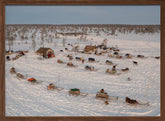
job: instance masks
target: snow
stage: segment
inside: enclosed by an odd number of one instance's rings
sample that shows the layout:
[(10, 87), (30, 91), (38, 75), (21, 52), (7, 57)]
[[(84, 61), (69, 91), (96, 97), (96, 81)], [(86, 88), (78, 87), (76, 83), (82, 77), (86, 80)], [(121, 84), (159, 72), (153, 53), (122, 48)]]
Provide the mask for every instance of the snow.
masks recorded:
[[(30, 52), (14, 61), (6, 61), (5, 71), (6, 81), (5, 93), (6, 99), (5, 98), (6, 104), (5, 109), (6, 116), (160, 116), (160, 60), (152, 57), (160, 56), (160, 34), (156, 34), (150, 35), (146, 34), (140, 35), (132, 33), (123, 35), (118, 32), (118, 36), (108, 36), (100, 35), (102, 36), (86, 35), (88, 41), (79, 41), (80, 49), (83, 49), (85, 45), (92, 43), (93, 44), (100, 44), (104, 38), (108, 38), (108, 46), (115, 46), (117, 45), (123, 55), (127, 53), (135, 55), (141, 54), (146, 56), (147, 58), (143, 59), (134, 57), (131, 59), (119, 59), (107, 57), (107, 54), (99, 56), (92, 54), (87, 54), (63, 51), (63, 52), (58, 51), (67, 47), (70, 49), (72, 48), (66, 44), (64, 48), (61, 40), (53, 40), (58, 44), (55, 47), (53, 43), (44, 43), (44, 47), (51, 47), (55, 52), (55, 58), (45, 59), (39, 59), (41, 56), (36, 55), (31, 46), (30, 39), (28, 44), (21, 44), (20, 40), (15, 41), (14, 46), (11, 46), (13, 50), (26, 49)], [(103, 88), (111, 96), (118, 96), (119, 100), (111, 100), (108, 105), (104, 105), (104, 101), (95, 98), (96, 92)], [(121, 75), (109, 75), (105, 73), (107, 68), (111, 69), (113, 65), (106, 65), (105, 61), (110, 59), (113, 63), (118, 64), (117, 69), (120, 69), (128, 67), (130, 72), (122, 72)], [(11, 67), (15, 67), (17, 72), (19, 72), (29, 78), (33, 77), (38, 80), (42, 80), (43, 82), (39, 84), (31, 84), (26, 81), (28, 80), (21, 80), (17, 79), (15, 74), (10, 74), (9, 71)], [(79, 61), (73, 60), (72, 63), (79, 66), (75, 68), (69, 67), (65, 64), (56, 63), (58, 59), (68, 62), (67, 54), (71, 54), (75, 57), (81, 57), (85, 58), (85, 63), (83, 64)], [(125, 103), (125, 97), (127, 96), (140, 102), (149, 102), (150, 106), (133, 106)], [(67, 91), (71, 88), (80, 88), (80, 92), (88, 93), (87, 97), (77, 96), (70, 96)], [(50, 82), (65, 89), (61, 91), (50, 91), (46, 89)], [(93, 66), (99, 70), (94, 72), (85, 70), (85, 65)], [(77, 37), (67, 37), (67, 43), (74, 43), (77, 41)], [(99, 62), (91, 63), (86, 60), (90, 57), (94, 57)], [(40, 46), (40, 41), (38, 38), (37, 42), (36, 51)], [(138, 62), (137, 66), (132, 63), (133, 59)], [(132, 81), (126, 81), (129, 76)], [(11, 57), (16, 56), (13, 53)], [(16, 44), (20, 41), (20, 45)], [(5, 48), (8, 48), (7, 43)]]

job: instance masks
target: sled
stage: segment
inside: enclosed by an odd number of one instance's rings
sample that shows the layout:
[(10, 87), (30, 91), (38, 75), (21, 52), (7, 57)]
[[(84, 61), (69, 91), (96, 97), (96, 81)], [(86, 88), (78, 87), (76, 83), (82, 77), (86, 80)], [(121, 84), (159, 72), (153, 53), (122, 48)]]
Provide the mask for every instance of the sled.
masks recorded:
[(120, 75), (122, 73), (119, 73), (112, 71), (108, 69), (106, 70), (106, 74), (113, 75)]
[(88, 93), (84, 93), (79, 91), (81, 90), (77, 88), (73, 88), (69, 90), (69, 95), (82, 96), (84, 97), (88, 95)]
[(124, 56), (116, 55), (117, 60), (118, 59), (122, 59), (123, 57)]
[(129, 68), (125, 68), (123, 69), (119, 70), (122, 72), (128, 72), (129, 70)]
[(66, 64), (66, 62), (61, 61), (63, 60), (58, 59), (57, 62), (57, 63), (62, 64)]
[(79, 95), (80, 93), (80, 89), (74, 88), (73, 88), (69, 90), (69, 95)]
[(51, 86), (51, 85), (50, 83), (48, 87), (47, 85), (47, 90), (52, 90), (50, 91), (56, 90), (60, 91), (64, 89), (65, 88), (58, 87), (53, 84), (55, 86)]
[(127, 97), (126, 96), (125, 101), (127, 104), (137, 106), (138, 105), (149, 106), (149, 102), (143, 103), (145, 102), (139, 102), (133, 99), (131, 99)]
[(80, 61), (85, 60), (81, 57), (75, 57), (76, 62), (77, 61)]
[(79, 67), (76, 65), (72, 65), (74, 64), (70, 62), (66, 64), (68, 65), (66, 66), (71, 67)]
[(98, 69), (90, 70), (91, 69), (87, 69), (85, 70), (92, 71), (98, 71)]
[(34, 84), (39, 84), (43, 82), (44, 81), (38, 80), (37, 80), (34, 78), (29, 78), (28, 81), (29, 83)]
[(94, 67), (92, 66), (85, 66), (85, 69), (89, 71), (97, 71), (99, 69), (94, 69)]
[(128, 59), (132, 59), (133, 56), (132, 55), (127, 53), (126, 55), (125, 53), (125, 57)]
[(109, 54), (106, 56), (113, 58), (114, 58), (114, 55), (113, 54)]
[(107, 99), (109, 98), (109, 95), (107, 93), (103, 92), (104, 93), (98, 92), (96, 94), (96, 98)]
[(17, 72), (16, 77), (17, 79), (21, 80), (22, 79), (26, 79), (22, 74), (18, 73)]
[(13, 66), (10, 70), (11, 75), (12, 74), (16, 74), (17, 73), (14, 67)]
[(98, 98), (106, 100), (108, 104), (108, 101), (113, 100), (118, 100), (118, 95), (117, 97), (113, 96), (109, 96), (104, 90), (105, 89), (102, 89), (96, 93), (96, 98)]
[(106, 63), (108, 65), (113, 65), (112, 61), (106, 60), (105, 64)]
[(99, 63), (101, 61), (87, 61), (90, 63)]

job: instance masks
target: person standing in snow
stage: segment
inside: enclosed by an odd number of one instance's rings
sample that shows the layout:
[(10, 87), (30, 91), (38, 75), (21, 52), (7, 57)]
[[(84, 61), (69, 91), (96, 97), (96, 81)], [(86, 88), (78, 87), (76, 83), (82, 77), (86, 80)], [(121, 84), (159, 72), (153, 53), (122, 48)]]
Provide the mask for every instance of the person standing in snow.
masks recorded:
[(84, 63), (84, 59), (82, 59), (82, 65)]
[(112, 71), (116, 71), (116, 66), (118, 65), (114, 65), (112, 68)]
[(104, 93), (104, 89), (102, 89), (101, 88), (100, 93)]

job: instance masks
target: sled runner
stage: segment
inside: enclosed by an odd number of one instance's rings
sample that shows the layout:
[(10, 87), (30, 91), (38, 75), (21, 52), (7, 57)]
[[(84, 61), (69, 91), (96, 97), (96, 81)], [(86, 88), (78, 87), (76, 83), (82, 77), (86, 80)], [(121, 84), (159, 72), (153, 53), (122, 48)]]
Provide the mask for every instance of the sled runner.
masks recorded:
[(139, 102), (139, 105), (146, 106), (150, 106), (149, 102)]

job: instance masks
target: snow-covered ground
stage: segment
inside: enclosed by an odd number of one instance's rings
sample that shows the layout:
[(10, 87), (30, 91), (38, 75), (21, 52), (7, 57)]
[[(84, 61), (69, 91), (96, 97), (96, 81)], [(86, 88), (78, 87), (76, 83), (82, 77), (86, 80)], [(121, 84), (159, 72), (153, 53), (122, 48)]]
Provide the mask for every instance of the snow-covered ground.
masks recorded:
[[(6, 72), (5, 70), (6, 82), (5, 93), (6, 97), (5, 101), (6, 105), (6, 116), (160, 116), (160, 60), (152, 57), (160, 56), (160, 33), (152, 34), (133, 34), (135, 33), (127, 34), (122, 34), (118, 33), (118, 36), (109, 36), (99, 35), (101, 36), (86, 35), (88, 41), (78, 41), (81, 51), (86, 45), (93, 44), (101, 44), (106, 37), (108, 40), (107, 46), (111, 47), (117, 45), (123, 55), (127, 53), (135, 55), (141, 54), (146, 56), (148, 58), (142, 59), (134, 57), (131, 59), (119, 59), (108, 57), (106, 54), (99, 56), (92, 54), (87, 54), (63, 51), (65, 52), (59, 52), (66, 47), (70, 49), (72, 48), (66, 44), (64, 47), (61, 40), (55, 40), (50, 43), (45, 43), (44, 47), (52, 48), (55, 52), (55, 58), (45, 59), (38, 59), (41, 57), (35, 54), (35, 52), (41, 45), (39, 45), (40, 41), (36, 39), (36, 45), (35, 50), (32, 49), (31, 44), (31, 40), (28, 40), (29, 44), (16, 44), (23, 42), (19, 40), (15, 41), (12, 47), (13, 50), (18, 50), (22, 49), (29, 50), (27, 54), (14, 61), (6, 61)], [(95, 98), (96, 92), (103, 88), (111, 96), (118, 96), (118, 101), (110, 100), (109, 105), (105, 105), (103, 101)], [(21, 80), (17, 79), (15, 74), (10, 74), (9, 71), (11, 67), (15, 67), (17, 72), (19, 72), (26, 76), (35, 78), (44, 82), (32, 85), (25, 80)], [(105, 73), (107, 68), (111, 69), (113, 65), (106, 65), (105, 61), (110, 59), (113, 63), (118, 64), (117, 69), (120, 69), (128, 67), (130, 72), (122, 72), (121, 75), (109, 75)], [(86, 60), (83, 65), (80, 61), (73, 60), (72, 63), (79, 66), (75, 68), (68, 67), (64, 64), (57, 63), (58, 58), (68, 63), (67, 54), (71, 54), (75, 57), (82, 57)], [(142, 103), (149, 102), (150, 106), (133, 106), (125, 103), (125, 97), (127, 96), (137, 100)], [(85, 97), (79, 96), (69, 96), (68, 91), (71, 88), (80, 88), (81, 91), (89, 94)], [(58, 86), (65, 89), (61, 91), (48, 91), (47, 87), (49, 83), (53, 83)], [(67, 37), (66, 42), (74, 44), (77, 43), (77, 37)], [(99, 70), (94, 72), (85, 70), (85, 65), (90, 65)], [(88, 57), (93, 57), (100, 62), (93, 63), (87, 62)], [(133, 60), (138, 62), (138, 66), (132, 64)], [(129, 76), (132, 81), (126, 81)], [(13, 53), (11, 57), (16, 56)], [(7, 43), (5, 48), (8, 48)]]

